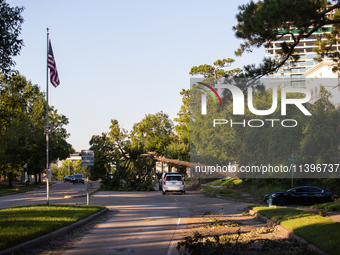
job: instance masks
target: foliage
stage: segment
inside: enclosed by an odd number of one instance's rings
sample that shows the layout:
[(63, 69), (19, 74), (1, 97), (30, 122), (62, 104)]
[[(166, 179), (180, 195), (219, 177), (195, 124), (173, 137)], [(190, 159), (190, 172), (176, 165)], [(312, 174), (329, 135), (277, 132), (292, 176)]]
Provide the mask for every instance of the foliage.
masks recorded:
[(142, 176), (138, 175), (138, 176), (133, 173), (135, 172), (129, 171), (123, 178), (119, 178), (119, 176), (114, 174), (112, 178), (105, 178), (102, 183), (101, 187), (103, 190), (118, 191), (154, 191), (154, 187), (153, 183), (154, 179), (151, 173)]
[(148, 114), (138, 123), (134, 124), (133, 129), (131, 133), (131, 137), (132, 143), (138, 144), (142, 144), (145, 152), (155, 152), (159, 155), (164, 155), (166, 148), (170, 143), (173, 136), (173, 122), (169, 119), (169, 115), (166, 114), (161, 111), (155, 114)]
[(111, 164), (113, 164), (113, 154), (112, 154), (115, 150), (115, 149), (109, 138), (107, 133), (102, 133), (102, 135), (101, 136), (97, 135), (92, 136), (92, 137), (89, 143), (91, 144), (90, 150), (93, 150), (95, 155), (94, 160), (94, 166), (90, 166), (90, 176), (91, 180), (105, 179), (106, 174), (112, 172), (112, 168)]
[(90, 142), (91, 150), (94, 150), (95, 158), (95, 164), (90, 168), (91, 174), (91, 179), (102, 179), (102, 188), (105, 190), (142, 190), (144, 191), (153, 190), (152, 179), (150, 179), (151, 176), (147, 174), (153, 167), (153, 162), (148, 158), (140, 157), (146, 150), (143, 143), (135, 135), (134, 140), (130, 139), (129, 134), (126, 130), (120, 127), (117, 120), (111, 120), (110, 132), (103, 132), (101, 136), (93, 136)]
[(329, 163), (338, 163), (340, 160), (339, 150), (340, 138), (339, 134), (340, 112), (340, 108), (336, 109), (332, 103), (329, 100), (330, 93), (326, 91), (322, 85), (320, 92), (320, 99), (315, 102), (311, 107), (310, 111), (312, 115), (303, 131), (304, 136), (301, 142), (301, 152), (306, 163), (314, 163), (318, 164)]
[(214, 66), (208, 65), (207, 64), (201, 65), (197, 67), (197, 66), (192, 67), (189, 73), (193, 76), (196, 75), (203, 75), (205, 79), (209, 78), (213, 78), (215, 82), (220, 78), (225, 77), (233, 77), (242, 72), (242, 69), (238, 68), (236, 68), (229, 70), (225, 70), (222, 68), (226, 68), (231, 66), (231, 64), (236, 60), (229, 58), (228, 59), (218, 60), (213, 63)]
[(24, 7), (11, 7), (7, 4), (5, 0), (0, 0), (0, 50), (0, 72), (7, 75), (10, 73), (11, 69), (15, 64), (14, 60), (11, 58), (18, 55), (23, 45), (23, 40), (18, 38), (21, 32), (21, 26), (24, 21), (23, 16), (22, 18), (21, 13), (24, 9)]
[(83, 174), (84, 177), (88, 176), (87, 175), (87, 171), (86, 166), (82, 166), (81, 164), (81, 160), (70, 160), (68, 159), (63, 161), (61, 166), (59, 167), (58, 167), (54, 164), (51, 165), (51, 169), (52, 177), (53, 180), (63, 180), (63, 176), (64, 178), (70, 171), (70, 175), (79, 174)]
[[(291, 0), (265, 0), (265, 1), (252, 2), (239, 6), (240, 11), (237, 15), (237, 25), (233, 27), (236, 36), (245, 41), (235, 53), (240, 56), (245, 52), (252, 52), (253, 48), (258, 48), (264, 45), (269, 48), (271, 43), (280, 40), (281, 44), (281, 56), (277, 59), (264, 59), (263, 63), (256, 69), (254, 65), (247, 66), (248, 71), (255, 77), (259, 77), (275, 71), (282, 66), (288, 60), (297, 60), (299, 57), (296, 51), (296, 46), (300, 43), (302, 39), (310, 37), (313, 34), (322, 31), (322, 27), (326, 25), (339, 24), (340, 20), (337, 15), (329, 15), (338, 10), (340, 6), (339, 1), (311, 0), (301, 0), (297, 1)], [(291, 36), (292, 40), (287, 39)]]
[[(242, 166), (247, 166), (267, 164), (276, 165), (288, 165), (287, 158), (293, 154), (300, 159), (299, 163), (328, 163), (339, 162), (339, 148), (340, 142), (339, 138), (340, 108), (335, 108), (329, 100), (329, 95), (322, 87), (320, 99), (313, 104), (306, 103), (305, 106), (312, 116), (305, 116), (295, 105), (287, 105), (287, 112), (284, 118), (296, 120), (297, 126), (293, 128), (282, 127), (281, 104), (281, 91), (280, 87), (276, 92), (271, 90), (253, 89), (252, 95), (247, 95), (253, 99), (246, 98), (245, 115), (233, 115), (233, 100), (227, 95), (222, 97), (223, 107), (219, 104), (215, 105), (213, 101), (208, 98), (207, 103), (208, 114), (202, 116), (200, 108), (200, 96), (202, 92), (193, 85), (191, 97), (192, 105), (192, 117), (194, 121), (191, 124), (191, 149), (193, 162), (199, 162), (209, 165), (226, 165), (235, 161)], [(249, 111), (249, 102), (255, 109), (262, 110), (272, 108), (274, 92), (278, 94), (278, 103), (275, 111), (269, 115), (255, 115)], [(290, 93), (286, 96), (291, 99), (304, 97), (301, 93)], [(229, 121), (222, 125), (213, 125), (215, 119), (226, 120)], [(251, 125), (264, 125), (261, 127), (249, 127), (248, 120), (254, 120)], [(200, 159), (197, 158), (197, 151), (200, 151)], [(239, 124), (231, 126), (231, 121)], [(235, 82), (237, 87), (238, 78)]]
[(230, 58), (227, 59), (219, 60), (218, 60), (213, 63), (214, 66), (208, 65), (207, 64), (201, 65), (197, 67), (197, 66), (192, 67), (189, 73), (189, 74), (194, 75), (202, 75), (206, 78), (209, 77), (213, 77), (216, 81), (218, 78), (225, 77), (230, 77), (242, 72), (242, 70), (238, 68), (230, 70), (225, 70), (222, 68), (230, 67), (231, 65), (235, 60)]
[[(30, 174), (38, 174), (43, 172), (46, 167), (46, 140), (44, 134), (44, 127), (46, 124), (46, 116), (44, 94), (40, 92), (39, 87), (28, 82), (24, 76), (20, 75), (13, 75), (8, 79), (2, 75), (0, 85), (0, 173), (8, 176), (11, 186), (11, 181), (13, 177), (13, 173), (17, 173), (25, 163), (27, 163)], [(65, 141), (69, 136), (64, 126), (68, 124), (68, 120), (64, 115), (60, 114), (51, 106), (49, 112), (51, 129), (50, 142), (50, 161), (54, 162), (58, 159), (66, 159), (72, 151), (72, 146)]]

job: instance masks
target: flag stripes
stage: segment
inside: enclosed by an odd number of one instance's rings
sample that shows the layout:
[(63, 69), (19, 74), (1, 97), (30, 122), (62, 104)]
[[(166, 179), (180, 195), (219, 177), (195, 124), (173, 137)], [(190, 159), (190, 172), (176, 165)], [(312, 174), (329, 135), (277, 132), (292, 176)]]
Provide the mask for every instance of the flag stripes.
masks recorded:
[(53, 86), (56, 87), (60, 84), (60, 82), (57, 69), (56, 64), (53, 53), (50, 39), (49, 41), (48, 58), (47, 65), (50, 70), (50, 81)]

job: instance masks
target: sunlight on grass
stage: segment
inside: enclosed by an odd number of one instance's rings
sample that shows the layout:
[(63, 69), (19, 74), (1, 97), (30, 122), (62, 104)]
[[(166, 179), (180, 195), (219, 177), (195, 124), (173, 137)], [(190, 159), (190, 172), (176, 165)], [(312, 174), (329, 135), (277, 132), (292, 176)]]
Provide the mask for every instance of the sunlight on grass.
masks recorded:
[(304, 239), (330, 254), (336, 255), (340, 254), (340, 224), (324, 217), (306, 212), (290, 208), (282, 207), (273, 208), (253, 206), (248, 206), (253, 210), (258, 212), (262, 215), (278, 223)]
[(53, 231), (59, 228), (70, 225), (75, 222), (101, 210), (105, 208), (104, 206), (68, 205), (52, 205), (48, 206), (44, 205), (26, 205), (24, 206), (17, 206), (0, 210), (0, 250), (4, 249), (29, 240)]

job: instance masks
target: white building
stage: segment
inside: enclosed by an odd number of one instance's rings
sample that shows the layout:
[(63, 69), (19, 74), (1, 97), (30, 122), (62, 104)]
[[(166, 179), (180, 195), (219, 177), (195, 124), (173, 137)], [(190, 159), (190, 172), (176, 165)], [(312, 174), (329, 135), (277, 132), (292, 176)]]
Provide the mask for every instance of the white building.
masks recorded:
[[(271, 79), (275, 79), (275, 83), (281, 82), (281, 85), (288, 86), (293, 86), (302, 87), (306, 85), (306, 78), (304, 75), (305, 72), (317, 65), (319, 62), (313, 59), (318, 56), (313, 50), (314, 47), (317, 40), (317, 37), (324, 33), (329, 33), (331, 30), (331, 26), (325, 26), (314, 33), (308, 38), (301, 39), (300, 43), (295, 47), (295, 51), (294, 55), (299, 55), (299, 60), (295, 62), (289, 60), (285, 63), (283, 67), (278, 70), (275, 74), (268, 75), (267, 78)], [(280, 58), (281, 45), (285, 40), (288, 44), (293, 43), (293, 39), (291, 35), (284, 35), (283, 37), (276, 41), (270, 43), (270, 46), (266, 48), (266, 58), (275, 59)], [(339, 51), (340, 45), (338, 44), (333, 46), (333, 49)], [(298, 31), (293, 29), (291, 32), (295, 35)]]
[(311, 91), (311, 103), (313, 103), (319, 98), (321, 85), (322, 86), (331, 93), (330, 101), (336, 106), (340, 106), (340, 90), (338, 72), (334, 73), (332, 70), (333, 65), (334, 65), (333, 61), (326, 59), (304, 73), (305, 81), (306, 79), (306, 84), (305, 88)]

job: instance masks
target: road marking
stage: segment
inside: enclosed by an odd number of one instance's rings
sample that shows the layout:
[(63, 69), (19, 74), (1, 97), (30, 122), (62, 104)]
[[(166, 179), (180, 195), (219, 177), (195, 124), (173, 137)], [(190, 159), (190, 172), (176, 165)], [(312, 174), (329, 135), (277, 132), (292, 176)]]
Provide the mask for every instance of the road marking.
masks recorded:
[(175, 197), (174, 199), (178, 202), (178, 201)]
[[(168, 255), (172, 253), (171, 252), (174, 245), (175, 247), (176, 243), (171, 241), (170, 247), (168, 253), (167, 252)], [(180, 223), (181, 218), (178, 218), (177, 225), (181, 224)], [(177, 229), (176, 227), (175, 232)]]

